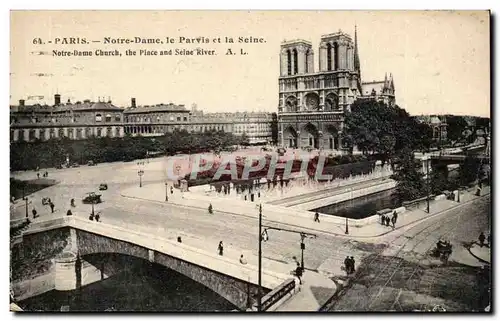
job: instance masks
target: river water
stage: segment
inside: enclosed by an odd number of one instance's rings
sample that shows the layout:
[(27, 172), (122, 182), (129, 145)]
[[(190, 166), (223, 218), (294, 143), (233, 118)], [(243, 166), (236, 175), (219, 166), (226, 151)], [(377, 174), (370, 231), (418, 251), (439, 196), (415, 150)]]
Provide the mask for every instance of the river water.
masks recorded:
[(118, 311), (134, 311), (139, 312), (143, 311), (172, 312), (181, 311), (192, 312), (230, 311), (237, 308), (232, 304), (214, 292), (200, 284), (176, 272), (156, 264), (151, 264), (147, 261), (130, 258), (133, 267), (129, 270), (106, 279), (83, 287), (79, 290), (67, 291), (59, 291), (53, 290), (20, 302), (20, 306), (27, 311), (60, 311), (62, 306), (69, 306), (69, 311), (104, 311), (109, 308)]
[(355, 219), (362, 219), (376, 214), (376, 211), (388, 208), (395, 208), (400, 206), (401, 202), (394, 195), (394, 189), (392, 189), (357, 198), (352, 200), (326, 206), (311, 210), (311, 211), (326, 214)]

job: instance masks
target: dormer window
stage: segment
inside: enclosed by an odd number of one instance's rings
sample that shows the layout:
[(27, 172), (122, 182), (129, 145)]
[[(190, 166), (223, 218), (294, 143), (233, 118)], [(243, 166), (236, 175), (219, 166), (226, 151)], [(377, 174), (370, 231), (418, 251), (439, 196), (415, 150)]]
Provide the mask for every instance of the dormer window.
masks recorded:
[(110, 114), (107, 114), (105, 118), (105, 121), (106, 123), (111, 122), (112, 118)]
[(98, 122), (102, 122), (102, 115), (100, 114), (96, 114), (95, 117), (95, 121)]

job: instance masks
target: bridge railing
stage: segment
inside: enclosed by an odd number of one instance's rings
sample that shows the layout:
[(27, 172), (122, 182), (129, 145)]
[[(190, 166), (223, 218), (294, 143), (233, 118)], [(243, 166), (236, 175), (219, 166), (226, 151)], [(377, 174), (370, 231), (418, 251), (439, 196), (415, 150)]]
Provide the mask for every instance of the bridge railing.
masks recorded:
[(293, 292), (296, 286), (295, 279), (291, 278), (282, 283), (267, 294), (262, 298), (262, 311), (267, 311), (289, 294), (293, 294)]

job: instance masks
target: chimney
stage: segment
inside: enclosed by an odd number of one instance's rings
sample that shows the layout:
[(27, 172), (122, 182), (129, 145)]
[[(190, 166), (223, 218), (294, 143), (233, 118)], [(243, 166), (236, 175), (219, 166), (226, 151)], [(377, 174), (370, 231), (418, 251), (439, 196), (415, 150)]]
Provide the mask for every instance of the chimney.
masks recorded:
[(61, 104), (61, 95), (59, 94), (55, 94), (54, 97), (55, 106), (57, 106)]
[(19, 101), (19, 106), (24, 106), (25, 105), (25, 101), (26, 100), (22, 99), (20, 100)]
[(136, 99), (135, 98), (131, 98), (131, 106), (132, 108), (136, 108)]

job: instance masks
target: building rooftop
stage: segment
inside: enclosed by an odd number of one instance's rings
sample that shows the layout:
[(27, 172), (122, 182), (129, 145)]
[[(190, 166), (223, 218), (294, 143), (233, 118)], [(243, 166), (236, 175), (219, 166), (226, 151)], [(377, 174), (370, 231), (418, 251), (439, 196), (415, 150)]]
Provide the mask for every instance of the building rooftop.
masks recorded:
[(124, 110), (124, 113), (130, 114), (131, 113), (144, 113), (165, 112), (188, 112), (190, 111), (186, 109), (184, 105), (176, 105), (171, 103), (167, 104), (163, 104), (151, 105), (142, 106), (134, 107), (130, 107)]
[(123, 109), (113, 105), (111, 102), (91, 102), (90, 100), (86, 100), (83, 102), (79, 102), (73, 103), (69, 102), (65, 104), (64, 103), (56, 106), (42, 105), (38, 104), (28, 105), (18, 105), (10, 106), (11, 112), (48, 112), (46, 113), (55, 112), (75, 111), (92, 110), (104, 110), (119, 111), (123, 111)]

